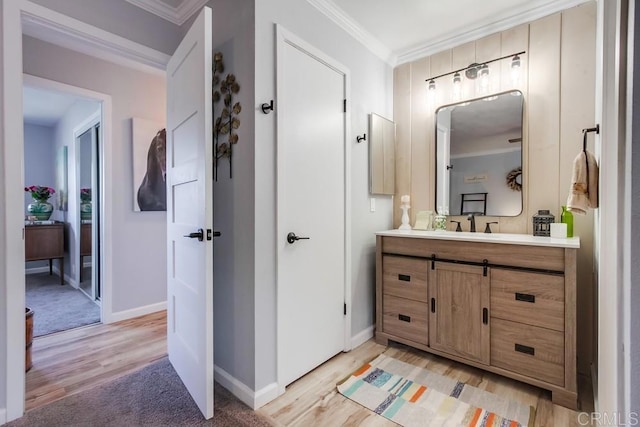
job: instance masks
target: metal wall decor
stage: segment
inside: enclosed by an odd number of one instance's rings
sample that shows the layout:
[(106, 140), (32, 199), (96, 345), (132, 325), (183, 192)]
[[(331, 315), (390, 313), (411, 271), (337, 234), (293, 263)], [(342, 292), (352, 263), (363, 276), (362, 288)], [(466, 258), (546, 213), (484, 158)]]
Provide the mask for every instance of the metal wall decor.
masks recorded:
[[(218, 160), (224, 157), (229, 158), (229, 168), (230, 178), (232, 178), (232, 161), (233, 145), (238, 142), (238, 135), (235, 131), (240, 127), (240, 120), (238, 116), (241, 111), (241, 106), (240, 102), (233, 102), (234, 95), (238, 94), (240, 86), (236, 79), (235, 75), (230, 73), (223, 78), (220, 76), (224, 72), (223, 55), (219, 52), (214, 53), (213, 76), (213, 102), (212, 109), (214, 120), (215, 118), (213, 132), (215, 148), (215, 178), (217, 181), (218, 175)], [(222, 100), (223, 102), (222, 107), (217, 118), (216, 105)]]

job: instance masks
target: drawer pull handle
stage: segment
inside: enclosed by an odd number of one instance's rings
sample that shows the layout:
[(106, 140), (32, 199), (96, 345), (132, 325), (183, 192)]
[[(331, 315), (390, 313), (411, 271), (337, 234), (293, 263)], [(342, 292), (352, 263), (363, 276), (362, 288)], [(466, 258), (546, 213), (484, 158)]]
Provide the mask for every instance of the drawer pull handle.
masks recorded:
[(515, 351), (530, 355), (535, 356), (535, 349), (532, 347), (527, 346), (515, 343)]
[(483, 312), (482, 314), (483, 320), (483, 324), (488, 324), (488, 310), (487, 308), (483, 308)]
[(398, 278), (401, 281), (409, 282), (411, 281), (411, 277), (410, 275), (400, 274), (399, 273)]
[(520, 301), (531, 303), (535, 303), (535, 295), (520, 293), (515, 293), (515, 300)]
[(404, 314), (399, 314), (398, 316), (399, 320), (406, 322), (411, 322), (411, 318), (410, 316), (402, 315)]
[(435, 298), (431, 298), (431, 312), (434, 313), (435, 313), (436, 309), (436, 303)]

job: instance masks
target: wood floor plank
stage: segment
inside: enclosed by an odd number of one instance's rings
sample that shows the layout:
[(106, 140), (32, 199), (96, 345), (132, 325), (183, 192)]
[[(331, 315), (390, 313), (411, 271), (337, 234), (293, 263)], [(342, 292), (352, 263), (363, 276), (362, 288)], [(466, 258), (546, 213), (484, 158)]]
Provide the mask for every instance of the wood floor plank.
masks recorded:
[[(341, 353), (303, 377), (287, 386), (285, 394), (256, 411), (275, 426), (306, 426), (310, 425), (388, 427), (397, 425), (337, 393), (336, 386), (356, 370), (382, 353), (395, 358), (469, 384), (484, 390), (514, 399), (537, 408), (535, 426), (579, 426), (578, 413), (553, 404), (550, 393), (541, 389), (455, 362), (396, 343), (386, 347), (370, 340), (347, 353)], [(26, 374), (26, 409), (30, 410), (73, 394), (84, 391), (145, 367), (166, 355), (166, 312), (160, 312), (113, 324), (92, 326), (36, 338), (33, 344), (34, 367)], [(580, 378), (580, 401), (583, 412), (593, 411), (593, 401), (588, 378)]]
[(34, 339), (32, 349), (33, 367), (26, 375), (26, 390), (25, 407), (27, 411), (79, 392), (87, 390), (142, 368), (158, 360), (166, 355), (166, 310), (108, 325), (94, 325), (40, 337)]

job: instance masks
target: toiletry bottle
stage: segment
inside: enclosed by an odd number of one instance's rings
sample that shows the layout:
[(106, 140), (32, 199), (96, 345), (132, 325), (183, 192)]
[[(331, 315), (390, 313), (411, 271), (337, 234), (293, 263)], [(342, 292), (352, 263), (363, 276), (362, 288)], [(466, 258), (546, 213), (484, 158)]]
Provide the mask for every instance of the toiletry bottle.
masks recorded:
[(567, 224), (567, 237), (573, 237), (573, 216), (572, 212), (568, 211), (566, 207), (567, 206), (562, 206), (561, 221), (561, 223), (563, 223)]

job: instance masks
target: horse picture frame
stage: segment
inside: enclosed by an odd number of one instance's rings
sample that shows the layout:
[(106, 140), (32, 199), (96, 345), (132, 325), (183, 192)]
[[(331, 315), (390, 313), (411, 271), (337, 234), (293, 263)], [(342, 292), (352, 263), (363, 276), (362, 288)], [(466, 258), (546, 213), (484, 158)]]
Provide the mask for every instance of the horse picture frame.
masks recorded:
[(133, 208), (135, 212), (146, 211), (166, 211), (166, 130), (164, 125), (158, 122), (139, 118), (132, 118), (133, 179)]

